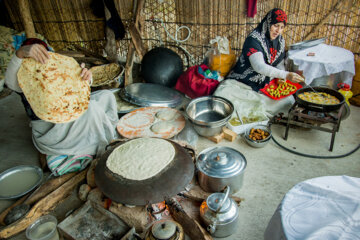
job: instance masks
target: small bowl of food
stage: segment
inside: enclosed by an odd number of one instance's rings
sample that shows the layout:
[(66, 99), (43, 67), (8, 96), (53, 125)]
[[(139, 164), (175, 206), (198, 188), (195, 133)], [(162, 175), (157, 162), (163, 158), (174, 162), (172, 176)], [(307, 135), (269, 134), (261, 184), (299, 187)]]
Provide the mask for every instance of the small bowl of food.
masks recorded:
[(260, 148), (265, 146), (266, 145), (267, 145), (271, 138), (271, 132), (268, 126), (264, 125), (256, 125), (246, 130), (244, 137), (247, 143), (251, 146), (256, 148)]

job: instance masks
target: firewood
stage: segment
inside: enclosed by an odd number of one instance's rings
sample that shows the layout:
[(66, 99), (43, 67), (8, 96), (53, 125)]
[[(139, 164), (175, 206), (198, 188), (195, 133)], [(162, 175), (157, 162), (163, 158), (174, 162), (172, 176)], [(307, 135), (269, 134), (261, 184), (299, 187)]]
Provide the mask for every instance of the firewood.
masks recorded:
[(21, 219), (7, 226), (0, 231), (0, 239), (4, 238), (8, 238), (14, 235), (19, 233), (24, 230), (33, 222), (40, 217), (47, 214), (53, 210), (60, 202), (70, 195), (73, 189), (80, 183), (85, 180), (86, 171), (82, 171), (76, 175), (59, 187), (54, 191), (45, 197), (35, 204), (25, 216)]
[(29, 204), (30, 205), (36, 202), (50, 193), (56, 189), (74, 176), (77, 173), (69, 173), (53, 179), (51, 179), (47, 182), (42, 185), (28, 200), (27, 198), (30, 194), (27, 195), (18, 200), (13, 204), (2, 212), (0, 215), (0, 223), (1, 225), (5, 225), (4, 220), (9, 211), (16, 206), (22, 204), (25, 200), (25, 204)]
[(224, 138), (227, 140), (232, 142), (236, 139), (237, 135), (236, 133), (229, 129), (225, 127), (223, 128)]
[(86, 184), (82, 184), (80, 187), (78, 192), (78, 196), (80, 200), (85, 202), (87, 199), (88, 195), (91, 190), (90, 186)]
[(218, 143), (224, 139), (224, 133), (222, 132), (217, 135), (209, 137), (207, 137), (208, 139), (216, 143)]
[(181, 224), (185, 232), (191, 239), (204, 240), (209, 240), (213, 239), (211, 235), (202, 227), (198, 221), (194, 219), (187, 213), (184, 210), (178, 201), (174, 198), (166, 198), (166, 203), (172, 216), (175, 220), (176, 221)]
[[(189, 191), (183, 193), (183, 197), (184, 196), (191, 199), (195, 201), (203, 201), (207, 199), (207, 198), (211, 193), (205, 191), (198, 185), (192, 185)], [(231, 196), (232, 199), (239, 205), (241, 204), (239, 203), (245, 199), (241, 198), (235, 196)]]
[(105, 197), (105, 196), (101, 191), (99, 188), (94, 188), (88, 193), (87, 200), (89, 200), (93, 202), (98, 204), (100, 206), (106, 209), (108, 209), (109, 208), (111, 203), (109, 198)]
[(87, 183), (91, 188), (95, 188), (96, 187), (95, 178), (95, 168), (98, 161), (98, 159), (94, 159), (91, 163), (89, 168), (87, 172), (87, 176), (86, 177)]
[(145, 206), (137, 206), (129, 207), (122, 204), (113, 202), (108, 210), (118, 216), (121, 219), (129, 226), (131, 226), (135, 227), (136, 231), (139, 232), (144, 232), (146, 229), (146, 227), (149, 223), (149, 214)]

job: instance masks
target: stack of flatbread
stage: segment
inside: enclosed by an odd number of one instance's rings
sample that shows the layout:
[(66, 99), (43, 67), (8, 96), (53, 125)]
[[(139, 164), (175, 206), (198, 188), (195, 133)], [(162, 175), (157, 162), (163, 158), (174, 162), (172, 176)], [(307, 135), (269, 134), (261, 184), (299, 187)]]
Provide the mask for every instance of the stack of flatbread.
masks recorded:
[(40, 119), (55, 123), (63, 123), (73, 121), (82, 115), (88, 108), (90, 97), (90, 89), (88, 81), (83, 81), (80, 75), (82, 70), (78, 63), (73, 58), (54, 53), (49, 52), (51, 58), (46, 64), (42, 64), (31, 58), (25, 58), (17, 74), (19, 85), (34, 112)]
[(93, 76), (93, 81), (92, 86), (94, 87), (106, 85), (114, 81), (116, 81), (116, 79), (123, 70), (122, 66), (116, 63), (111, 63), (109, 64), (93, 67), (89, 70), (92, 72)]

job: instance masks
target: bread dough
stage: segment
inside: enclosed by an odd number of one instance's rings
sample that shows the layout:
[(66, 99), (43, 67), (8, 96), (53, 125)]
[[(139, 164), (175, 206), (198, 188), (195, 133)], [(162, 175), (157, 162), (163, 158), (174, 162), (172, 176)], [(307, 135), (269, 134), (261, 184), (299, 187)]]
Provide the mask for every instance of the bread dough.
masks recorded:
[(148, 179), (156, 175), (168, 166), (173, 161), (175, 154), (175, 149), (171, 143), (163, 139), (153, 138), (139, 138), (130, 141), (119, 146), (111, 153), (106, 162), (106, 166), (113, 172), (127, 179), (134, 180), (139, 180), (137, 181)]
[(174, 119), (177, 112), (173, 110), (169, 109), (165, 110), (162, 110), (156, 113), (156, 117), (162, 120), (167, 121)]
[(150, 129), (155, 133), (158, 134), (166, 133), (169, 132), (175, 127), (175, 123), (170, 121), (159, 121), (152, 125)]

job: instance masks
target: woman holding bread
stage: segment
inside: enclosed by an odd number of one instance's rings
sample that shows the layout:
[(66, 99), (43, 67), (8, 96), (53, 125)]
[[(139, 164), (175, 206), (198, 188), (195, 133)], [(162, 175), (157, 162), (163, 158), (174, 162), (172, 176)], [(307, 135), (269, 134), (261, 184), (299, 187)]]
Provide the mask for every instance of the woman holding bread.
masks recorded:
[(48, 51), (47, 44), (39, 39), (27, 39), (17, 51), (9, 63), (5, 76), (5, 82), (8, 87), (20, 95), (31, 122), (33, 143), (42, 154), (46, 154), (49, 168), (58, 175), (83, 169), (97, 154), (101, 154), (108, 143), (117, 137), (116, 126), (118, 120), (116, 100), (112, 92), (106, 90), (90, 93), (90, 86), (92, 79), (92, 72), (80, 65), (72, 58)]

